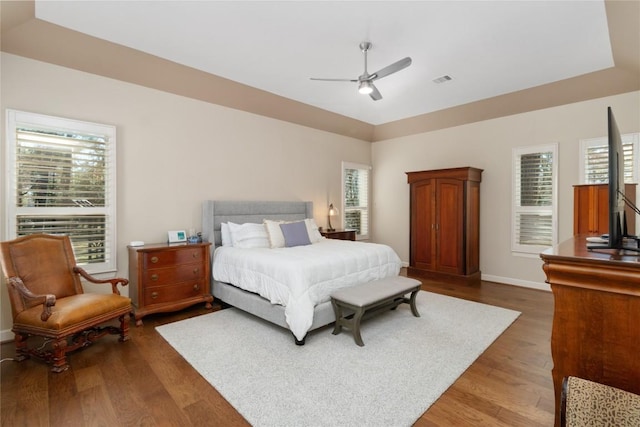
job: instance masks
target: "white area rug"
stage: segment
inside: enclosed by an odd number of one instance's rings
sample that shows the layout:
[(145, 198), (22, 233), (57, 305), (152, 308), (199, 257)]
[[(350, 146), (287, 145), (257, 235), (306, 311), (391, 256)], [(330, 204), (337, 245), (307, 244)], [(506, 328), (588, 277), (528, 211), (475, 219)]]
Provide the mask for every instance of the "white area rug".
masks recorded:
[(360, 329), (365, 347), (357, 347), (350, 331), (345, 328), (340, 335), (332, 335), (332, 326), (309, 333), (304, 346), (295, 346), (291, 332), (233, 308), (161, 326), (156, 330), (254, 426), (408, 426), (414, 423), (435, 401), (518, 316), (519, 312), (421, 291), (416, 298), (421, 318), (414, 317), (407, 304), (364, 321)]

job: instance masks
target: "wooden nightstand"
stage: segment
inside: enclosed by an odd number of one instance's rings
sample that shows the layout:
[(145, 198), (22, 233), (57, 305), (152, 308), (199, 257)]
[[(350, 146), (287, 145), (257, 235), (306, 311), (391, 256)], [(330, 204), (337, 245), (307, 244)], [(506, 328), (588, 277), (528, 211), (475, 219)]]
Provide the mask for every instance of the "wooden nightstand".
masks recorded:
[(141, 318), (150, 313), (175, 311), (200, 302), (205, 302), (208, 309), (212, 308), (213, 297), (210, 293), (210, 243), (199, 243), (197, 244), (156, 244), (140, 246), (128, 246), (129, 252), (129, 277), (130, 297), (135, 308), (135, 318), (137, 327), (143, 324)]
[(333, 231), (324, 230), (320, 231), (321, 235), (327, 238), (334, 239), (356, 241), (356, 230), (339, 230), (337, 229)]

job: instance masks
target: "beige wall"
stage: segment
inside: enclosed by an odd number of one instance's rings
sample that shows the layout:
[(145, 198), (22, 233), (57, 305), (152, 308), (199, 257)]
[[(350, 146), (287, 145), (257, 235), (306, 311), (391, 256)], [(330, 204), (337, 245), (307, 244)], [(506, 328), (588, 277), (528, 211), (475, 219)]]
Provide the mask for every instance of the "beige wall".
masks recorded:
[[(200, 203), (206, 199), (312, 200), (318, 225), (326, 225), (325, 206), (340, 199), (341, 161), (373, 164), (373, 240), (391, 245), (406, 263), (409, 258), (409, 193), (405, 172), (449, 167), (472, 166), (484, 169), (481, 191), (481, 268), (484, 279), (533, 287), (546, 288), (539, 258), (515, 256), (510, 253), (511, 155), (513, 147), (557, 142), (559, 146), (559, 227), (560, 241), (572, 235), (572, 185), (578, 182), (578, 140), (606, 135), (606, 107), (612, 105), (622, 133), (640, 132), (640, 92), (634, 92), (372, 143), (236, 110), (2, 52), (1, 75), (2, 143), (0, 147), (0, 162), (3, 172), (5, 151), (4, 110), (8, 108), (116, 125), (118, 134), (118, 274), (127, 277), (126, 244), (132, 240), (158, 242), (166, 239), (166, 230), (200, 227)], [(0, 339), (10, 338), (10, 310), (4, 286), (0, 293)], [(0, 203), (5, 206), (4, 179), (0, 186)], [(1, 227), (0, 239), (6, 239), (6, 229)]]
[(640, 132), (640, 92), (629, 93), (489, 120), (446, 129), (373, 143), (372, 150), (375, 201), (373, 226), (375, 239), (393, 247), (404, 261), (409, 260), (409, 189), (404, 172), (466, 166), (484, 169), (481, 187), (481, 268), (483, 279), (547, 289), (538, 256), (528, 257), (512, 255), (510, 248), (511, 202), (511, 157), (513, 147), (559, 143), (559, 241), (565, 240), (573, 234), (573, 185), (579, 181), (579, 139), (607, 136), (606, 106), (612, 106), (621, 133)]
[[(326, 226), (325, 212), (329, 202), (338, 202), (341, 196), (341, 161), (370, 164), (370, 143), (147, 88), (12, 55), (1, 53), (1, 74), (2, 144), (0, 150), (4, 172), (5, 135), (5, 108), (14, 109), (115, 125), (117, 129), (117, 169), (118, 189), (117, 205), (118, 275), (128, 277), (126, 245), (133, 240), (142, 240), (148, 243), (166, 241), (166, 230), (200, 228), (201, 202), (206, 199), (259, 200), (310, 200), (314, 202), (315, 218), (319, 225)], [(0, 292), (2, 316), (0, 330), (4, 331), (2, 338), (12, 338), (7, 332), (11, 325), (10, 308), (4, 284)], [(4, 173), (0, 199), (4, 208)], [(0, 231), (0, 239), (7, 239), (4, 225)]]

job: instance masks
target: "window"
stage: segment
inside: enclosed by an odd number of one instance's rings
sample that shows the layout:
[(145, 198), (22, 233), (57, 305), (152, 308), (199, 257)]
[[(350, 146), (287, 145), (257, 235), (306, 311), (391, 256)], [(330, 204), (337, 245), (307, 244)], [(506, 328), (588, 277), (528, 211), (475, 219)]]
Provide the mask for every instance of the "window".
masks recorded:
[(357, 240), (369, 238), (369, 200), (370, 166), (351, 163), (343, 162), (343, 175), (342, 179), (343, 185), (343, 200), (344, 212), (343, 216), (344, 228), (356, 230)]
[[(608, 182), (608, 139), (606, 137), (583, 140), (580, 141), (580, 175), (580, 182), (586, 184), (599, 184)], [(624, 174), (626, 183), (634, 183), (638, 182), (638, 174), (640, 158), (638, 154), (640, 134), (627, 134), (622, 136), (624, 155)]]
[(557, 144), (550, 145), (518, 148), (513, 150), (513, 206), (512, 229), (512, 250), (516, 252), (536, 254), (557, 242)]
[(6, 170), (8, 174), (8, 186), (6, 210), (7, 224), (7, 237), (12, 238), (38, 233), (65, 235), (70, 237), (78, 264), (91, 273), (116, 271), (115, 214), (115, 154), (116, 134), (115, 127), (12, 110), (7, 110), (7, 145)]

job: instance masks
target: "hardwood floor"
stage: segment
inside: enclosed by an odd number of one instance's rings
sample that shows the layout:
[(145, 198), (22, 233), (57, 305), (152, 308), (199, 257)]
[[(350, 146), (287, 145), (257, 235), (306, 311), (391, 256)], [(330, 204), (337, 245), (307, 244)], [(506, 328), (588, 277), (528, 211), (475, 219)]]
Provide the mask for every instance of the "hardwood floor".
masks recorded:
[[(156, 333), (155, 326), (209, 312), (200, 304), (179, 312), (145, 317), (143, 327), (131, 327), (131, 340), (120, 344), (115, 336), (106, 337), (91, 346), (70, 355), (70, 370), (60, 374), (51, 374), (48, 367), (35, 359), (20, 363), (5, 361), (1, 366), (0, 424), (4, 426), (239, 426), (249, 425), (238, 412)], [(424, 290), (517, 310), (523, 313), (416, 422), (414, 426), (553, 426), (554, 400), (551, 370), (550, 338), (553, 309), (552, 293), (486, 282), (476, 287), (422, 281)], [(14, 356), (14, 343), (5, 343), (1, 345), (2, 359)]]

